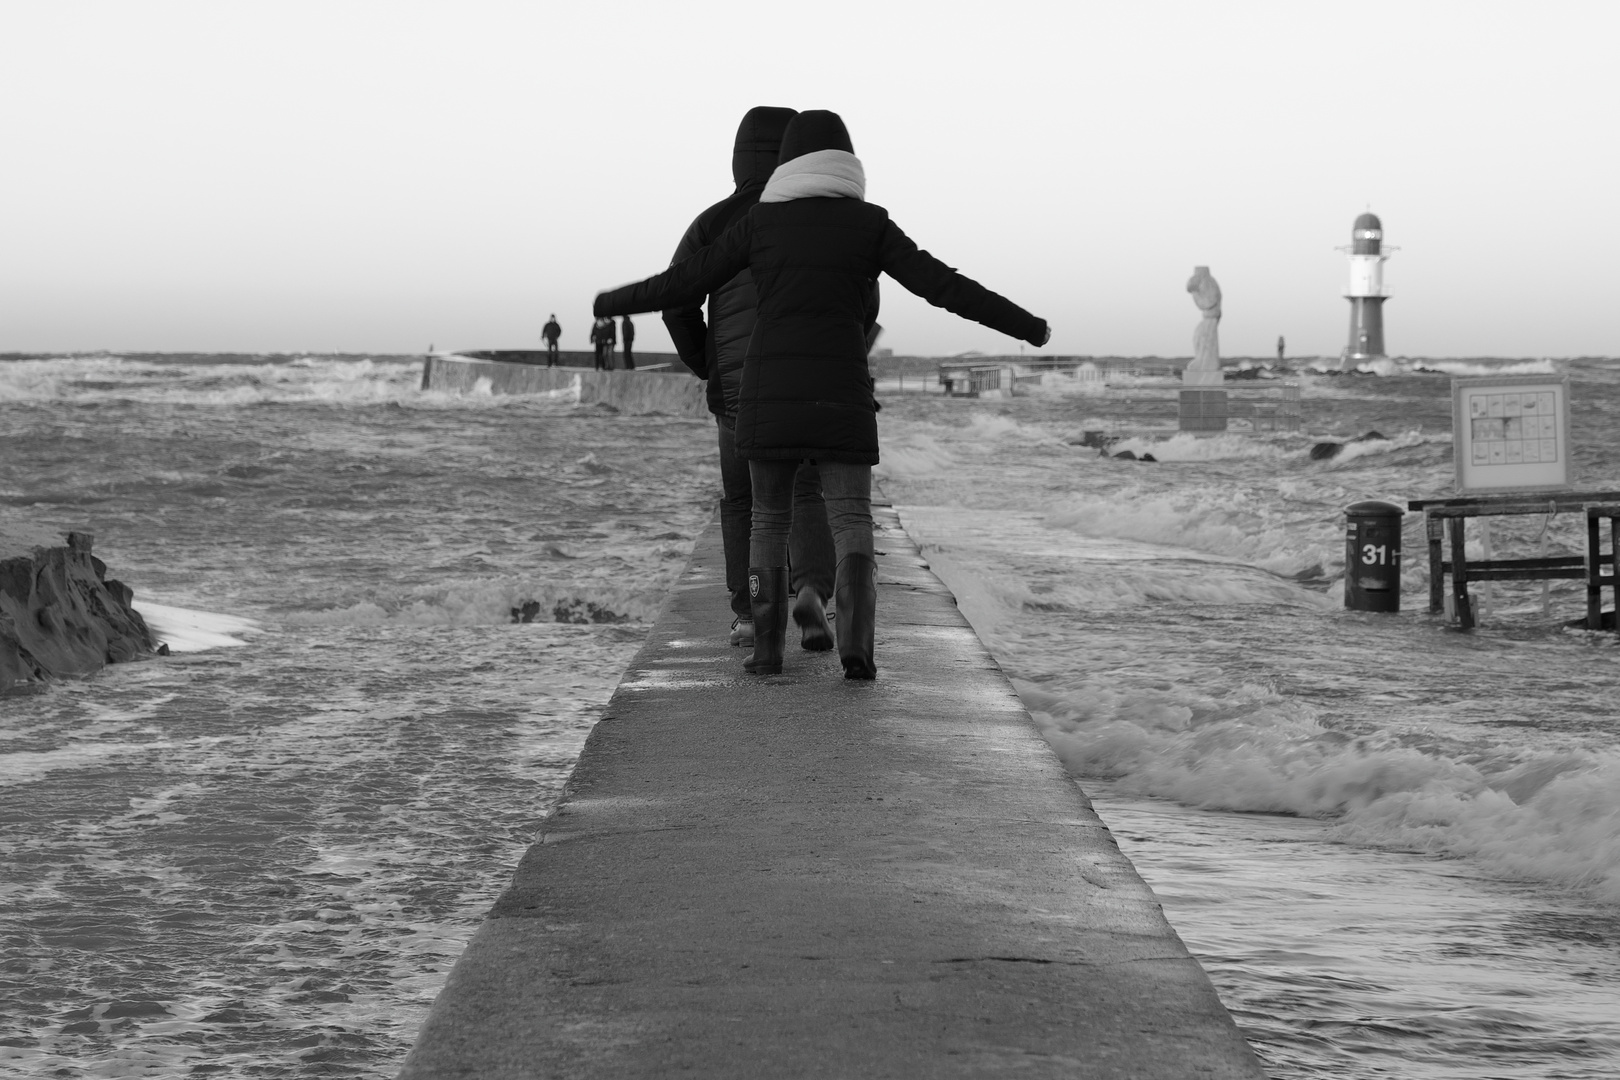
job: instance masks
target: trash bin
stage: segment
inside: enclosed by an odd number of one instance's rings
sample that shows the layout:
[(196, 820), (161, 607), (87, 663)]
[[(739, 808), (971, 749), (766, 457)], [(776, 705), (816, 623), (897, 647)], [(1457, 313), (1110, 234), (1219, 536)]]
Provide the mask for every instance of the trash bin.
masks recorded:
[(1400, 602), (1400, 564), (1403, 509), (1385, 501), (1368, 500), (1352, 505), (1346, 509), (1347, 523), (1345, 571), (1345, 605), (1347, 609), (1374, 612), (1398, 612)]

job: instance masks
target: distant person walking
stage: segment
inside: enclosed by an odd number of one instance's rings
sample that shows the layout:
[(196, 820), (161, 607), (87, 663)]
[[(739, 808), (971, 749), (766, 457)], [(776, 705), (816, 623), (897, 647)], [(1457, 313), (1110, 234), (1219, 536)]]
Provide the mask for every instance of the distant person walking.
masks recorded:
[(1279, 364), (1284, 363), (1285, 353), (1285, 338), (1280, 335), (1277, 341), (1277, 359)]
[(629, 315), (625, 315), (622, 319), (622, 326), (624, 366), (626, 370), (635, 370), (635, 365), (632, 348), (635, 335), (635, 329)]
[(612, 352), (615, 339), (614, 322), (612, 318), (598, 317), (594, 321), (590, 336), (595, 350), (594, 370), (609, 370), (612, 366)]
[(545, 346), (547, 367), (557, 366), (559, 358), (558, 344), (560, 337), (561, 329), (553, 313), (542, 328), (542, 336)]
[[(748, 575), (753, 498), (749, 464), (736, 453), (735, 428), (748, 342), (756, 324), (758, 300), (751, 272), (745, 268), (707, 293), (707, 318), (702, 295), (664, 311), (662, 317), (682, 363), (707, 382), (708, 406), (716, 421), (721, 482), (720, 519), (726, 570), (725, 577), (733, 617), (729, 642), (734, 646), (754, 647), (754, 626)], [(795, 484), (789, 547), (790, 587), (795, 596), (792, 615), (802, 631), (801, 645), (815, 652), (833, 647), (833, 632), (825, 611), (835, 585), (835, 548), (814, 461), (801, 463)], [(750, 110), (739, 123), (732, 153), (733, 193), (699, 213), (682, 238), (671, 262), (678, 263), (708, 246), (754, 206), (777, 164), (783, 132), (796, 113), (793, 109), (760, 106)]]
[(748, 342), (736, 423), (736, 452), (749, 462), (753, 495), (749, 577), (756, 644), (744, 669), (757, 674), (780, 673), (787, 616), (787, 566), (794, 477), (801, 459), (817, 460), (837, 553), (835, 597), (837, 646), (846, 679), (875, 678), (876, 567), (870, 502), (871, 467), (879, 461), (876, 409), (866, 358), (872, 283), (882, 271), (925, 300), (1039, 347), (1052, 337), (1049, 324), (920, 250), (879, 206), (864, 202), (865, 176), (841, 117), (825, 110), (795, 116), (784, 133), (778, 165), (755, 204), (711, 244), (650, 279), (597, 295), (594, 312), (605, 315), (687, 306), (749, 268), (758, 293), (757, 323)]

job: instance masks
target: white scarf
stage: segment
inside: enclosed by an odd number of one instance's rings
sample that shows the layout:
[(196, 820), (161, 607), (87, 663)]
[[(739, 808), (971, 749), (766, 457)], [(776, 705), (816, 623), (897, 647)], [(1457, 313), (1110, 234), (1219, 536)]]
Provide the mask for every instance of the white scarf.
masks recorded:
[(826, 197), (840, 197), (864, 200), (865, 186), (864, 170), (859, 159), (851, 153), (834, 149), (826, 149), (805, 154), (778, 165), (769, 179), (759, 199), (761, 203), (785, 202), (801, 198)]

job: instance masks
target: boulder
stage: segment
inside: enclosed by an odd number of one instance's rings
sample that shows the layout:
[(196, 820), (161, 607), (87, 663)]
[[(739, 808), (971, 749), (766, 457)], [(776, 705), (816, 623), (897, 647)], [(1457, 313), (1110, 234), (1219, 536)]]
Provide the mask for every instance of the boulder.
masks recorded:
[(130, 605), (133, 593), (125, 584), (106, 577), (106, 566), (91, 554), (93, 539), (88, 532), (69, 532), (66, 544), (53, 544), (49, 533), (13, 522), (0, 523), (0, 695), (36, 690), (52, 679), (91, 675), (107, 664), (144, 658), (154, 653), (153, 637), (141, 616)]

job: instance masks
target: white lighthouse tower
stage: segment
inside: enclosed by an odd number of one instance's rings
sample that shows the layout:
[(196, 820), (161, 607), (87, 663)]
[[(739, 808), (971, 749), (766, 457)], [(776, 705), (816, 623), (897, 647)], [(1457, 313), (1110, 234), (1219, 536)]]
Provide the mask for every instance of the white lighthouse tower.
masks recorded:
[(1344, 249), (1349, 255), (1349, 287), (1346, 297), (1351, 305), (1348, 343), (1341, 357), (1344, 367), (1385, 356), (1384, 331), (1382, 307), (1387, 297), (1383, 282), (1383, 263), (1390, 257), (1382, 242), (1383, 236), (1380, 219), (1368, 211), (1357, 217), (1353, 225), (1352, 244)]

